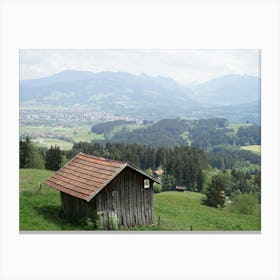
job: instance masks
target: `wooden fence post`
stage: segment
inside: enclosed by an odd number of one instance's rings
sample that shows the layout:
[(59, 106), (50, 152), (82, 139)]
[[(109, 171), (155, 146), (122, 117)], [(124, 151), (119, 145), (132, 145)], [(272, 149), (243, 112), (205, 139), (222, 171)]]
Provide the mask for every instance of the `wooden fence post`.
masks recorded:
[(158, 216), (158, 228), (160, 225), (160, 216)]

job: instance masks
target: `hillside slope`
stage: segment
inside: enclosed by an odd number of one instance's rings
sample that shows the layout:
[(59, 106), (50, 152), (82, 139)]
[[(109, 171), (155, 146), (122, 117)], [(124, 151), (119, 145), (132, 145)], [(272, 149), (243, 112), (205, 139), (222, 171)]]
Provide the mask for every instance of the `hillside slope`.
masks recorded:
[[(221, 210), (205, 206), (200, 204), (201, 194), (190, 192), (180, 193), (182, 192), (164, 192), (159, 194), (154, 195), (154, 220), (156, 224), (158, 220), (158, 216), (160, 216), (160, 226), (150, 227), (133, 230), (150, 230), (175, 231), (189, 231), (191, 226), (195, 231), (252, 230), (260, 230), (260, 217), (248, 215), (235, 214), (227, 211), (227, 209)], [(54, 173), (52, 171), (31, 169), (20, 169), (20, 230), (30, 231), (35, 230), (51, 231), (56, 230), (83, 230), (82, 225), (65, 220), (61, 214), (60, 196), (58, 191), (49, 188), (45, 186), (40, 190), (38, 185)]]

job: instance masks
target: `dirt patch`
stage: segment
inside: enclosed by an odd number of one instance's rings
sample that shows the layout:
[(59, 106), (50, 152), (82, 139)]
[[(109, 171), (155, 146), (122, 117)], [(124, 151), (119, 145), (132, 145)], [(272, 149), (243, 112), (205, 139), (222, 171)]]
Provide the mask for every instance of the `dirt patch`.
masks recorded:
[(33, 180), (32, 176), (25, 175), (21, 175), (20, 178), (20, 182), (32, 182)]

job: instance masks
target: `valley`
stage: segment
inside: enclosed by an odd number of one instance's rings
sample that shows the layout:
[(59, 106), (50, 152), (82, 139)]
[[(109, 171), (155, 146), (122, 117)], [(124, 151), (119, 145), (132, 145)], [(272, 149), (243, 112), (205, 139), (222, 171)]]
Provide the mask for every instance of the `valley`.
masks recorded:
[[(155, 208), (155, 218), (161, 216), (161, 225), (134, 229), (133, 230), (260, 230), (261, 180), (261, 153), (260, 98), (259, 78), (241, 75), (226, 75), (189, 88), (169, 78), (159, 76), (137, 75), (121, 72), (106, 72), (94, 73), (82, 71), (67, 70), (48, 77), (20, 82), (20, 110), (19, 115), (21, 186), (21, 230), (78, 229), (87, 229), (86, 225), (72, 223), (59, 216), (61, 209), (58, 203), (58, 195), (46, 189), (43, 197), (32, 182), (37, 178), (45, 178), (51, 171), (45, 169), (57, 170), (80, 152), (99, 157), (125, 161), (143, 170), (150, 175), (157, 176), (155, 171), (161, 171), (160, 183), (154, 186)], [(205, 200), (210, 196), (209, 192), (216, 187), (220, 188), (225, 196), (221, 206)], [(186, 193), (175, 192), (177, 186), (184, 186)], [(28, 191), (23, 190), (31, 177)], [(48, 207), (48, 199), (52, 206)]]

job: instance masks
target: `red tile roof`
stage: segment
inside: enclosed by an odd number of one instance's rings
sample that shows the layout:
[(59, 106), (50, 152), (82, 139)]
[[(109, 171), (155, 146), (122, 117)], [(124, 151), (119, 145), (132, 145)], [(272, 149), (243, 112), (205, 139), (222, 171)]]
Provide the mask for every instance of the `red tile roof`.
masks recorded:
[(45, 181), (46, 185), (53, 188), (76, 197), (89, 201), (119, 174), (122, 170), (128, 166), (156, 182), (156, 180), (138, 169), (125, 162), (102, 158), (89, 155), (83, 153), (79, 153), (53, 175)]

